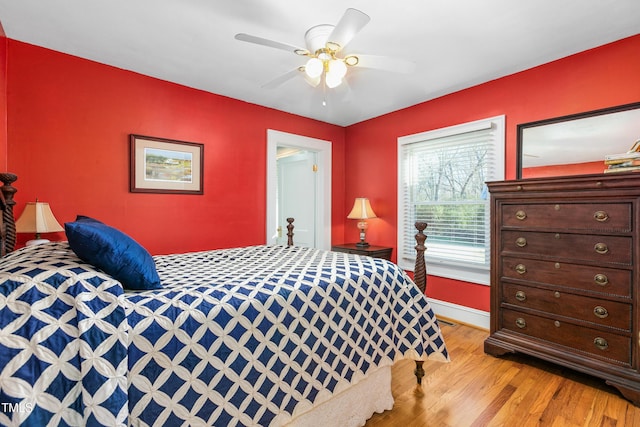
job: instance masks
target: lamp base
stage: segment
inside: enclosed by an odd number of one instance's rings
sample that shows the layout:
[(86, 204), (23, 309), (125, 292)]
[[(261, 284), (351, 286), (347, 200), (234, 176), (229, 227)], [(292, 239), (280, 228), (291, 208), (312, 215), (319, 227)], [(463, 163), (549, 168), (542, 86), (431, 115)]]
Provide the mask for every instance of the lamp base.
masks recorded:
[(368, 223), (364, 220), (362, 220), (358, 222), (358, 228), (360, 232), (360, 241), (356, 243), (356, 247), (363, 248), (369, 247), (369, 243), (366, 242), (366, 232), (368, 228)]
[(25, 243), (25, 246), (32, 246), (41, 244), (50, 243), (50, 240), (46, 239), (33, 239), (35, 240), (30, 240)]

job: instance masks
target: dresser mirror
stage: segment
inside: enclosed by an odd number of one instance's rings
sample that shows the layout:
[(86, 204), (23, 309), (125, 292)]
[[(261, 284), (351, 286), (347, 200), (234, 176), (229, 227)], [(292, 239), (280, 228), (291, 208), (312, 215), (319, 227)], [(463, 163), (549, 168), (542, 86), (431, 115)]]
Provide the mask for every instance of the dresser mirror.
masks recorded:
[(516, 179), (527, 178), (578, 175), (594, 173), (601, 173), (605, 170), (604, 157), (609, 154), (626, 153), (640, 138), (640, 102), (631, 104), (533, 122), (518, 125), (517, 155), (516, 164)]

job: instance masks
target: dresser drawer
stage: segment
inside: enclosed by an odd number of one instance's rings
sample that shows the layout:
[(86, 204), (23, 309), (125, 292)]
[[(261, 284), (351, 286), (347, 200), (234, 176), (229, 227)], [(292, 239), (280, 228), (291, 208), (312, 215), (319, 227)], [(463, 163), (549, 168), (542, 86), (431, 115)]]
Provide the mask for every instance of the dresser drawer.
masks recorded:
[(569, 351), (573, 349), (605, 359), (616, 361), (627, 365), (631, 365), (631, 341), (630, 337), (588, 328), (569, 323), (507, 309), (502, 309), (501, 314), (501, 322), (504, 329), (519, 333), (565, 347)]
[(546, 289), (508, 283), (502, 283), (502, 289), (503, 303), (553, 314), (573, 318), (578, 320), (627, 331), (631, 331), (632, 323), (632, 304), (617, 301), (603, 300), (603, 299)]
[(521, 230), (504, 230), (501, 234), (502, 255), (516, 254), (532, 256), (538, 258), (567, 259), (593, 261), (600, 263), (612, 263), (626, 265), (631, 265), (632, 259), (632, 238), (625, 236), (607, 236), (584, 234), (537, 232)]
[(632, 203), (556, 203), (550, 202), (542, 204), (508, 204), (502, 205), (502, 222), (504, 226), (511, 227), (544, 228), (554, 228), (578, 230), (596, 230), (629, 232), (632, 228)]
[(556, 286), (625, 297), (631, 297), (632, 279), (632, 271), (628, 270), (583, 265), (531, 259), (508, 257), (502, 257), (501, 278), (525, 280), (545, 284), (552, 284)]

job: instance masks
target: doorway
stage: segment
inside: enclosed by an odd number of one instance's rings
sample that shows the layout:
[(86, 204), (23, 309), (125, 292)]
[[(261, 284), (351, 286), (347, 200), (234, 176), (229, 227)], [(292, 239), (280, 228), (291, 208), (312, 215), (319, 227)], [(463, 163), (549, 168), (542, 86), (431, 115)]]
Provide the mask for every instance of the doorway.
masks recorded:
[(295, 217), (294, 241), (296, 245), (330, 249), (331, 238), (331, 142), (273, 130), (267, 130), (267, 234), (266, 238), (267, 244), (286, 244), (286, 217)]

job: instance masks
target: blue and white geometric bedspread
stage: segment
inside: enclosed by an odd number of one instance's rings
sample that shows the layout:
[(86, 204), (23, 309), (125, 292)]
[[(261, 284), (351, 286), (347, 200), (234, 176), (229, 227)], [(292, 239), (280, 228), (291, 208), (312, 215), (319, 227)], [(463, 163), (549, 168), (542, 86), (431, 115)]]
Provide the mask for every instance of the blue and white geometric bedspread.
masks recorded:
[(127, 327), (124, 308), (124, 293), (120, 283), (79, 260), (66, 244), (51, 244), (27, 248), (10, 254), (0, 261), (0, 397), (0, 425), (56, 426), (61, 425), (127, 425)]
[(22, 249), (0, 260), (0, 403), (0, 424), (5, 425), (201, 425), (282, 425), (312, 404), (319, 404), (367, 376), (371, 371), (403, 358), (448, 360), (447, 350), (427, 300), (399, 267), (384, 260), (298, 247), (264, 246), (154, 257), (164, 289), (125, 293), (118, 282), (79, 260), (64, 242)]

